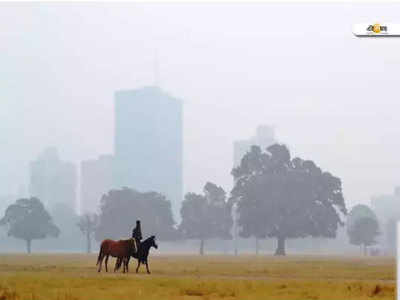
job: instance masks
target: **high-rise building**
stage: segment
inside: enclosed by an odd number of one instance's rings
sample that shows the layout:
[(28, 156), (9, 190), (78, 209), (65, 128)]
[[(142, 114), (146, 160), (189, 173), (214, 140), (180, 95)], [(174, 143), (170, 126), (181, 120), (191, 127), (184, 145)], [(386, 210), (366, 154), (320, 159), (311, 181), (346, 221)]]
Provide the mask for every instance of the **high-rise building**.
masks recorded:
[(46, 148), (39, 156), (36, 160), (30, 163), (30, 186), (29, 191), (31, 196), (39, 198), (45, 206), (52, 206), (57, 203), (63, 203), (68, 205), (75, 210), (76, 206), (77, 186), (77, 174), (75, 165), (70, 162), (66, 162), (59, 159), (57, 148)]
[(394, 190), (393, 194), (379, 195), (371, 197), (371, 206), (378, 218), (378, 219), (382, 225), (386, 224), (390, 219), (396, 219), (396, 220), (400, 219), (400, 186), (396, 186)]
[[(395, 239), (391, 233), (391, 230), (393, 230), (392, 225), (396, 229), (396, 223), (392, 224), (391, 225), (392, 221), (398, 222), (400, 219), (400, 186), (396, 186), (393, 194), (390, 194), (374, 196), (371, 199), (371, 207), (375, 213), (378, 219), (380, 235), (377, 237), (377, 241), (382, 245), (386, 246), (386, 251), (393, 252), (396, 248), (396, 242), (392, 241)], [(394, 228), (394, 232), (396, 231)]]
[(120, 90), (115, 93), (115, 140), (114, 147), (115, 151), (114, 166), (114, 187), (119, 188), (126, 186), (141, 191), (155, 191), (164, 194), (171, 203), (175, 217), (179, 217), (179, 209), (183, 194), (182, 162), (183, 158), (183, 129), (182, 102), (170, 96), (158, 87), (146, 87), (138, 90)]
[(81, 213), (93, 213), (98, 210), (100, 201), (103, 194), (107, 193), (112, 187), (113, 182), (112, 178), (113, 170), (113, 155), (102, 155), (97, 159), (81, 161), (80, 180), (80, 207)]
[(261, 125), (256, 128), (256, 135), (249, 139), (243, 140), (239, 140), (234, 142), (234, 168), (240, 164), (241, 160), (246, 153), (250, 150), (251, 146), (256, 145), (261, 147), (263, 151), (269, 146), (276, 143), (274, 132), (274, 130), (271, 126)]

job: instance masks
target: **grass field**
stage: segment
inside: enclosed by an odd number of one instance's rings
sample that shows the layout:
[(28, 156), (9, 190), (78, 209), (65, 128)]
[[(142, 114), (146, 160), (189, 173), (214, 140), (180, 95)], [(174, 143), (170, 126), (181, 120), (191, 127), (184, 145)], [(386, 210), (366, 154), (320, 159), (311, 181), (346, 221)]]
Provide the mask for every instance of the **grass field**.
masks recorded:
[[(371, 299), (395, 299), (395, 258), (369, 258), (314, 256), (289, 256), (284, 258), (269, 256), (174, 256), (176, 255), (150, 257), (150, 265), (151, 275), (147, 275), (143, 266), (139, 275), (133, 272), (137, 262), (131, 261), (129, 274), (106, 272), (98, 273), (95, 264), (97, 255), (70, 254), (38, 255), (0, 255), (0, 300), (20, 299), (35, 300), (90, 300), (139, 299), (145, 300), (158, 299), (260, 299), (287, 300), (324, 299), (328, 300)], [(115, 261), (114, 258), (108, 262), (111, 270)]]

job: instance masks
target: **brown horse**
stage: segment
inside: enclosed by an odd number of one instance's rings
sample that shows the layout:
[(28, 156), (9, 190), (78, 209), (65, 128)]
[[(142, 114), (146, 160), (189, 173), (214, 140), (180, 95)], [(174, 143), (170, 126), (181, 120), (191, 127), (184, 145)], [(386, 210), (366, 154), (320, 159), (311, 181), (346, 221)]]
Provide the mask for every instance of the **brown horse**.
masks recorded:
[[(116, 257), (119, 259), (124, 260), (125, 258), (129, 258), (132, 253), (136, 252), (136, 248), (135, 241), (132, 239), (115, 241), (113, 240), (107, 239), (102, 241), (96, 265), (99, 265), (98, 272), (100, 272), (102, 267), (102, 263), (105, 256), (105, 264), (106, 272), (108, 272), (107, 264), (109, 256)], [(125, 274), (125, 267), (123, 271)], [(128, 267), (127, 269), (126, 271), (128, 271)]]

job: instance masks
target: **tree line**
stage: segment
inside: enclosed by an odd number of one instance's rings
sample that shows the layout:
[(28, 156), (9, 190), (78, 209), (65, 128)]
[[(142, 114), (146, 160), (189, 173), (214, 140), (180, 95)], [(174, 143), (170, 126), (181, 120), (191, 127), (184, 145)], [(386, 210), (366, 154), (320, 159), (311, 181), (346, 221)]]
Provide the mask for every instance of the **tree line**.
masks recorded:
[[(256, 241), (260, 239), (273, 238), (277, 241), (276, 255), (286, 255), (285, 241), (292, 238), (317, 237), (335, 238), (339, 226), (343, 226), (347, 211), (342, 191), (341, 180), (329, 172), (324, 171), (312, 161), (296, 157), (292, 158), (289, 150), (285, 145), (275, 144), (264, 150), (254, 145), (244, 156), (239, 165), (231, 171), (235, 184), (229, 195), (223, 188), (212, 182), (206, 183), (201, 194), (189, 192), (185, 196), (180, 210), (181, 220), (180, 224), (175, 224), (171, 208), (171, 204), (165, 196), (156, 192), (140, 192), (130, 188), (114, 189), (103, 195), (100, 201), (99, 214), (82, 215), (76, 225), (85, 236), (87, 243), (87, 251), (91, 252), (91, 242), (94, 237), (98, 242), (106, 238), (118, 239), (128, 237), (138, 218), (142, 221), (143, 226), (149, 234), (155, 234), (160, 240), (199, 239), (199, 253), (204, 254), (206, 241), (210, 239), (232, 239), (233, 218), (232, 213), (234, 206), (237, 217), (238, 235), (243, 238), (255, 237)], [(25, 240), (27, 245), (27, 252), (31, 251), (31, 241), (51, 236), (58, 237), (60, 230), (38, 198), (30, 198), (18, 200), (7, 208), (4, 216), (0, 221), (0, 225), (7, 226), (9, 236)], [(379, 227), (375, 216), (364, 213), (354, 213), (354, 208), (347, 219), (347, 232), (351, 243), (365, 248), (376, 243), (376, 237), (379, 233)]]

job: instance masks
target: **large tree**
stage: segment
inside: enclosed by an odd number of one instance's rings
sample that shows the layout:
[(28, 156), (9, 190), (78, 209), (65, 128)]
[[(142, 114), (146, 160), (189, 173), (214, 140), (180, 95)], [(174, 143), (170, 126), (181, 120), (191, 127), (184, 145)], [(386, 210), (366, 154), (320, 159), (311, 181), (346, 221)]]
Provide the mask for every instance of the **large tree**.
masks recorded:
[(348, 231), (349, 236), (351, 244), (360, 246), (362, 249), (365, 256), (367, 253), (367, 247), (373, 245), (377, 244), (376, 238), (379, 234), (379, 226), (377, 220), (373, 218), (369, 217), (362, 217), (356, 221)]
[(91, 253), (91, 242), (98, 225), (98, 216), (95, 214), (91, 214), (87, 213), (81, 216), (80, 215), (79, 221), (77, 225), (82, 233), (83, 234), (84, 234), (86, 238), (87, 248), (87, 253)]
[(257, 146), (252, 146), (242, 159), (240, 165), (231, 171), (235, 181), (230, 200), (237, 203), (239, 216), (238, 224), (241, 228), (240, 235), (244, 237), (253, 236), (260, 238), (273, 237), (277, 239), (276, 255), (285, 255), (285, 239), (310, 236), (315, 237), (335, 237), (338, 226), (343, 225), (342, 216), (347, 213), (344, 201), (340, 179), (327, 172), (323, 172), (312, 160), (304, 160), (297, 157), (292, 159), (289, 151), (285, 145), (275, 144), (263, 151)]
[(363, 204), (357, 204), (350, 210), (346, 218), (346, 227), (347, 231), (352, 227), (355, 222), (361, 218), (365, 217), (372, 218), (377, 220), (377, 217), (373, 210), (368, 206)]
[(365, 256), (367, 252), (367, 247), (377, 244), (376, 238), (380, 234), (379, 229), (379, 224), (375, 213), (366, 205), (355, 205), (351, 210), (346, 221), (347, 233), (348, 234), (350, 243), (354, 245), (360, 246), (362, 252)]
[(196, 239), (200, 240), (200, 255), (204, 255), (204, 245), (206, 240), (214, 238), (218, 238), (227, 239), (231, 238), (230, 231), (233, 223), (232, 221), (231, 208), (226, 199), (226, 193), (222, 188), (212, 183), (207, 182), (203, 189), (204, 195), (192, 193), (187, 193), (181, 207), (181, 216), (182, 220), (179, 229), (185, 239)]
[(23, 199), (19, 199), (13, 204), (12, 204), (6, 209), (4, 217), (0, 221), (0, 225), (8, 226), (8, 235), (16, 238), (26, 240), (27, 253), (31, 253), (31, 241), (37, 239), (43, 239), (50, 236), (55, 237), (59, 235), (60, 231), (57, 226), (53, 223), (52, 218), (38, 198), (24, 198)]
[(152, 235), (156, 235), (158, 239), (165, 240), (177, 239), (177, 235), (172, 214), (171, 204), (163, 195), (156, 192), (141, 192), (128, 188), (122, 188), (122, 189), (110, 191), (102, 197), (100, 205), (99, 223), (96, 229), (95, 236), (96, 240), (100, 241), (106, 238), (118, 239), (131, 236), (131, 233), (137, 219), (141, 219), (143, 233), (144, 237)]

